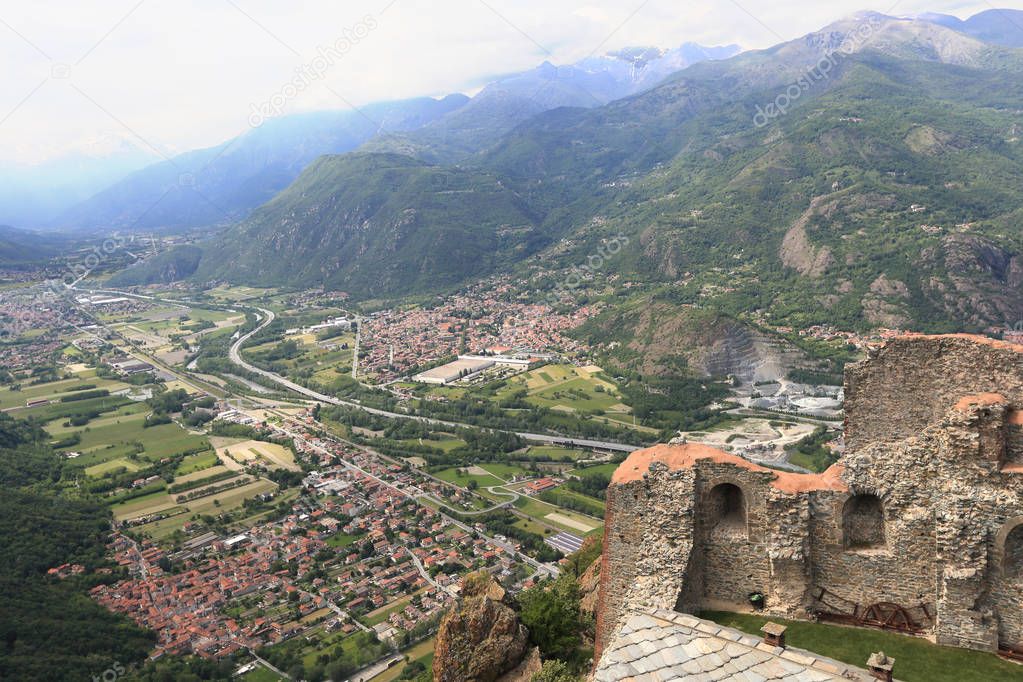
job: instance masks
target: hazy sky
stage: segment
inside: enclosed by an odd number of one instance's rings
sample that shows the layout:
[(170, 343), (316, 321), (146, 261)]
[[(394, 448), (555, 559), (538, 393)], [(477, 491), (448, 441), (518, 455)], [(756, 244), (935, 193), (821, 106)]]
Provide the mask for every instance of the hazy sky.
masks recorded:
[[(0, 101), (0, 161), (36, 162), (85, 145), (94, 150), (104, 141), (125, 139), (167, 154), (215, 144), (246, 130), (255, 110), (284, 103), (287, 112), (358, 105), (379, 100), (472, 91), (495, 75), (527, 69), (546, 59), (561, 64), (628, 45), (675, 46), (687, 40), (710, 45), (736, 42), (747, 48), (763, 47), (807, 33), (856, 10), (868, 9), (899, 15), (938, 10), (963, 17), (992, 7), (987, 2), (902, 0), (870, 4), (857, 0), (810, 1), (738, 0), (673, 2), (666, 0), (85, 0), (0, 0), (0, 54), (4, 67)], [(999, 7), (1023, 7), (1023, 1), (998, 2)], [(285, 87), (298, 79), (302, 87)]]

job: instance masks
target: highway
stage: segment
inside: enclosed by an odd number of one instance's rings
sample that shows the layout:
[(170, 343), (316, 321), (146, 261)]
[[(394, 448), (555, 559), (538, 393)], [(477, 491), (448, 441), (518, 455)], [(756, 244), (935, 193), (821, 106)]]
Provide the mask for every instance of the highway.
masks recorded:
[[(277, 374), (252, 365), (241, 358), (241, 348), (247, 341), (274, 321), (276, 316), (272, 310), (257, 308), (261, 317), (260, 323), (256, 328), (238, 338), (229, 349), (229, 358), (232, 363), (249, 371), (260, 375), (297, 393), (317, 401), (361, 410), (368, 413), (389, 418), (413, 420), (434, 425), (452, 428), (474, 428), (479, 426), (383, 410), (365, 406), (357, 402), (344, 400), (314, 391)], [(520, 438), (532, 442), (625, 453), (630, 453), (641, 448), (637, 446), (587, 439), (571, 438), (524, 432), (515, 432)], [(117, 290), (82, 288), (81, 291), (126, 296), (164, 304), (187, 307), (188, 299), (169, 301), (155, 297)], [(153, 362), (164, 369), (180, 376), (181, 372), (174, 372), (161, 363)], [(100, 325), (110, 329), (93, 315), (89, 316)], [(72, 295), (77, 289), (71, 285), (68, 290)], [(116, 334), (127, 342), (123, 336), (111, 329)], [(213, 391), (215, 396), (221, 391)], [(151, 363), (155, 360), (147, 357)], [(198, 381), (190, 376), (193, 382)]]
[[(274, 321), (276, 315), (270, 310), (259, 308), (261, 320), (257, 327), (236, 340), (229, 350), (229, 358), (231, 362), (247, 370), (258, 374), (293, 391), (317, 401), (361, 410), (368, 413), (389, 418), (413, 420), (434, 425), (452, 428), (475, 427), (472, 425), (383, 410), (366, 406), (356, 402), (344, 400), (317, 392), (270, 371), (264, 370), (245, 361), (241, 356), (241, 347), (252, 337)], [(528, 441), (593, 449), (599, 449), (627, 453), (640, 449), (636, 446), (585, 439), (570, 438), (524, 432), (514, 432), (520, 437)]]

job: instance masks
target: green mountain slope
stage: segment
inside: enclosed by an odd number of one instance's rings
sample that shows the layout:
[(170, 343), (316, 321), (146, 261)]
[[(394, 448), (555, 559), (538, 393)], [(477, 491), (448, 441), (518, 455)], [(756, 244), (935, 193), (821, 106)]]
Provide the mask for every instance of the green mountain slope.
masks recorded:
[(64, 242), (62, 238), (49, 235), (44, 235), (3, 225), (0, 225), (0, 266), (19, 266), (33, 264), (41, 264), (56, 255)]
[[(1016, 134), (1023, 84), (990, 72), (865, 54), (849, 59), (839, 81), (818, 97), (807, 97), (772, 125), (756, 129), (741, 106), (694, 117), (676, 129), (687, 141), (683, 150), (654, 170), (629, 176), (602, 223), (633, 237), (616, 268), (648, 282), (671, 283), (682, 301), (711, 301), (735, 313), (767, 309), (777, 323), (839, 322), (844, 325), (1000, 326), (1023, 319), (1023, 244), (1019, 229), (1023, 151)], [(590, 226), (575, 233), (579, 247), (561, 258), (566, 263), (584, 256), (606, 232)]]
[(908, 326), (925, 329), (998, 328), (1023, 320), (1023, 245), (1018, 225), (1022, 214), (1023, 51), (992, 45), (934, 23), (863, 14), (770, 49), (694, 65), (656, 88), (594, 109), (563, 108), (545, 112), (516, 127), (470, 166), (447, 168), (392, 154), (353, 154), (321, 159), (283, 193), (204, 248), (195, 276), (269, 285), (330, 285), (364, 298), (440, 290), (514, 264), (545, 270), (544, 282), (557, 281), (556, 270), (581, 266), (613, 235), (628, 237), (628, 247), (603, 263), (599, 278), (611, 274), (663, 299), (779, 325)]
[(196, 273), (199, 278), (223, 277), (249, 283), (285, 282), (299, 286), (322, 285), (356, 292), (363, 297), (433, 290), (458, 283), (467, 277), (488, 272), (542, 246), (536, 219), (517, 196), (489, 174), (431, 166), (407, 157), (389, 154), (354, 154), (319, 158), (294, 184), (206, 249)]

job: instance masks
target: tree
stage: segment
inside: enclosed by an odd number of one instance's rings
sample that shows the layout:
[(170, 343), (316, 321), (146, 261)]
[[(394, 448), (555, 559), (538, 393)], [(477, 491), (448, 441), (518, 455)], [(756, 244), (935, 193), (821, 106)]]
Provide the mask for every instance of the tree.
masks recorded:
[(578, 585), (574, 579), (566, 574), (560, 577), (549, 587), (543, 583), (522, 593), (519, 598), (521, 609), (521, 620), (529, 630), (531, 642), (540, 648), (545, 657), (560, 658), (570, 658), (581, 643), (580, 610), (580, 595)]
[(544, 662), (540, 671), (532, 676), (530, 682), (578, 682), (580, 677), (572, 673), (568, 665), (562, 661), (553, 659)]

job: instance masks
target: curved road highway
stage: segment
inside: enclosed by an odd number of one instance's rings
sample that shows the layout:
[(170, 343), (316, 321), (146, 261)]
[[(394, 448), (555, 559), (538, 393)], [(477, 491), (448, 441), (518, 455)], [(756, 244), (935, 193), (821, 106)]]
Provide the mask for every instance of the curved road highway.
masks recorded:
[[(258, 374), (293, 391), (318, 401), (362, 410), (368, 413), (390, 418), (409, 419), (435, 425), (457, 428), (464, 428), (471, 425), (435, 419), (421, 416), (392, 412), (369, 407), (353, 401), (348, 401), (320, 393), (289, 380), (275, 373), (259, 368), (248, 363), (241, 357), (241, 348), (249, 339), (274, 321), (276, 315), (270, 310), (258, 308), (262, 317), (260, 324), (254, 329), (238, 338), (230, 348), (229, 355), (231, 362), (247, 370)], [(576, 439), (521, 432), (514, 432), (520, 437), (527, 441), (562, 444), (586, 448), (602, 449), (628, 453), (640, 449), (636, 446), (584, 439)]]

